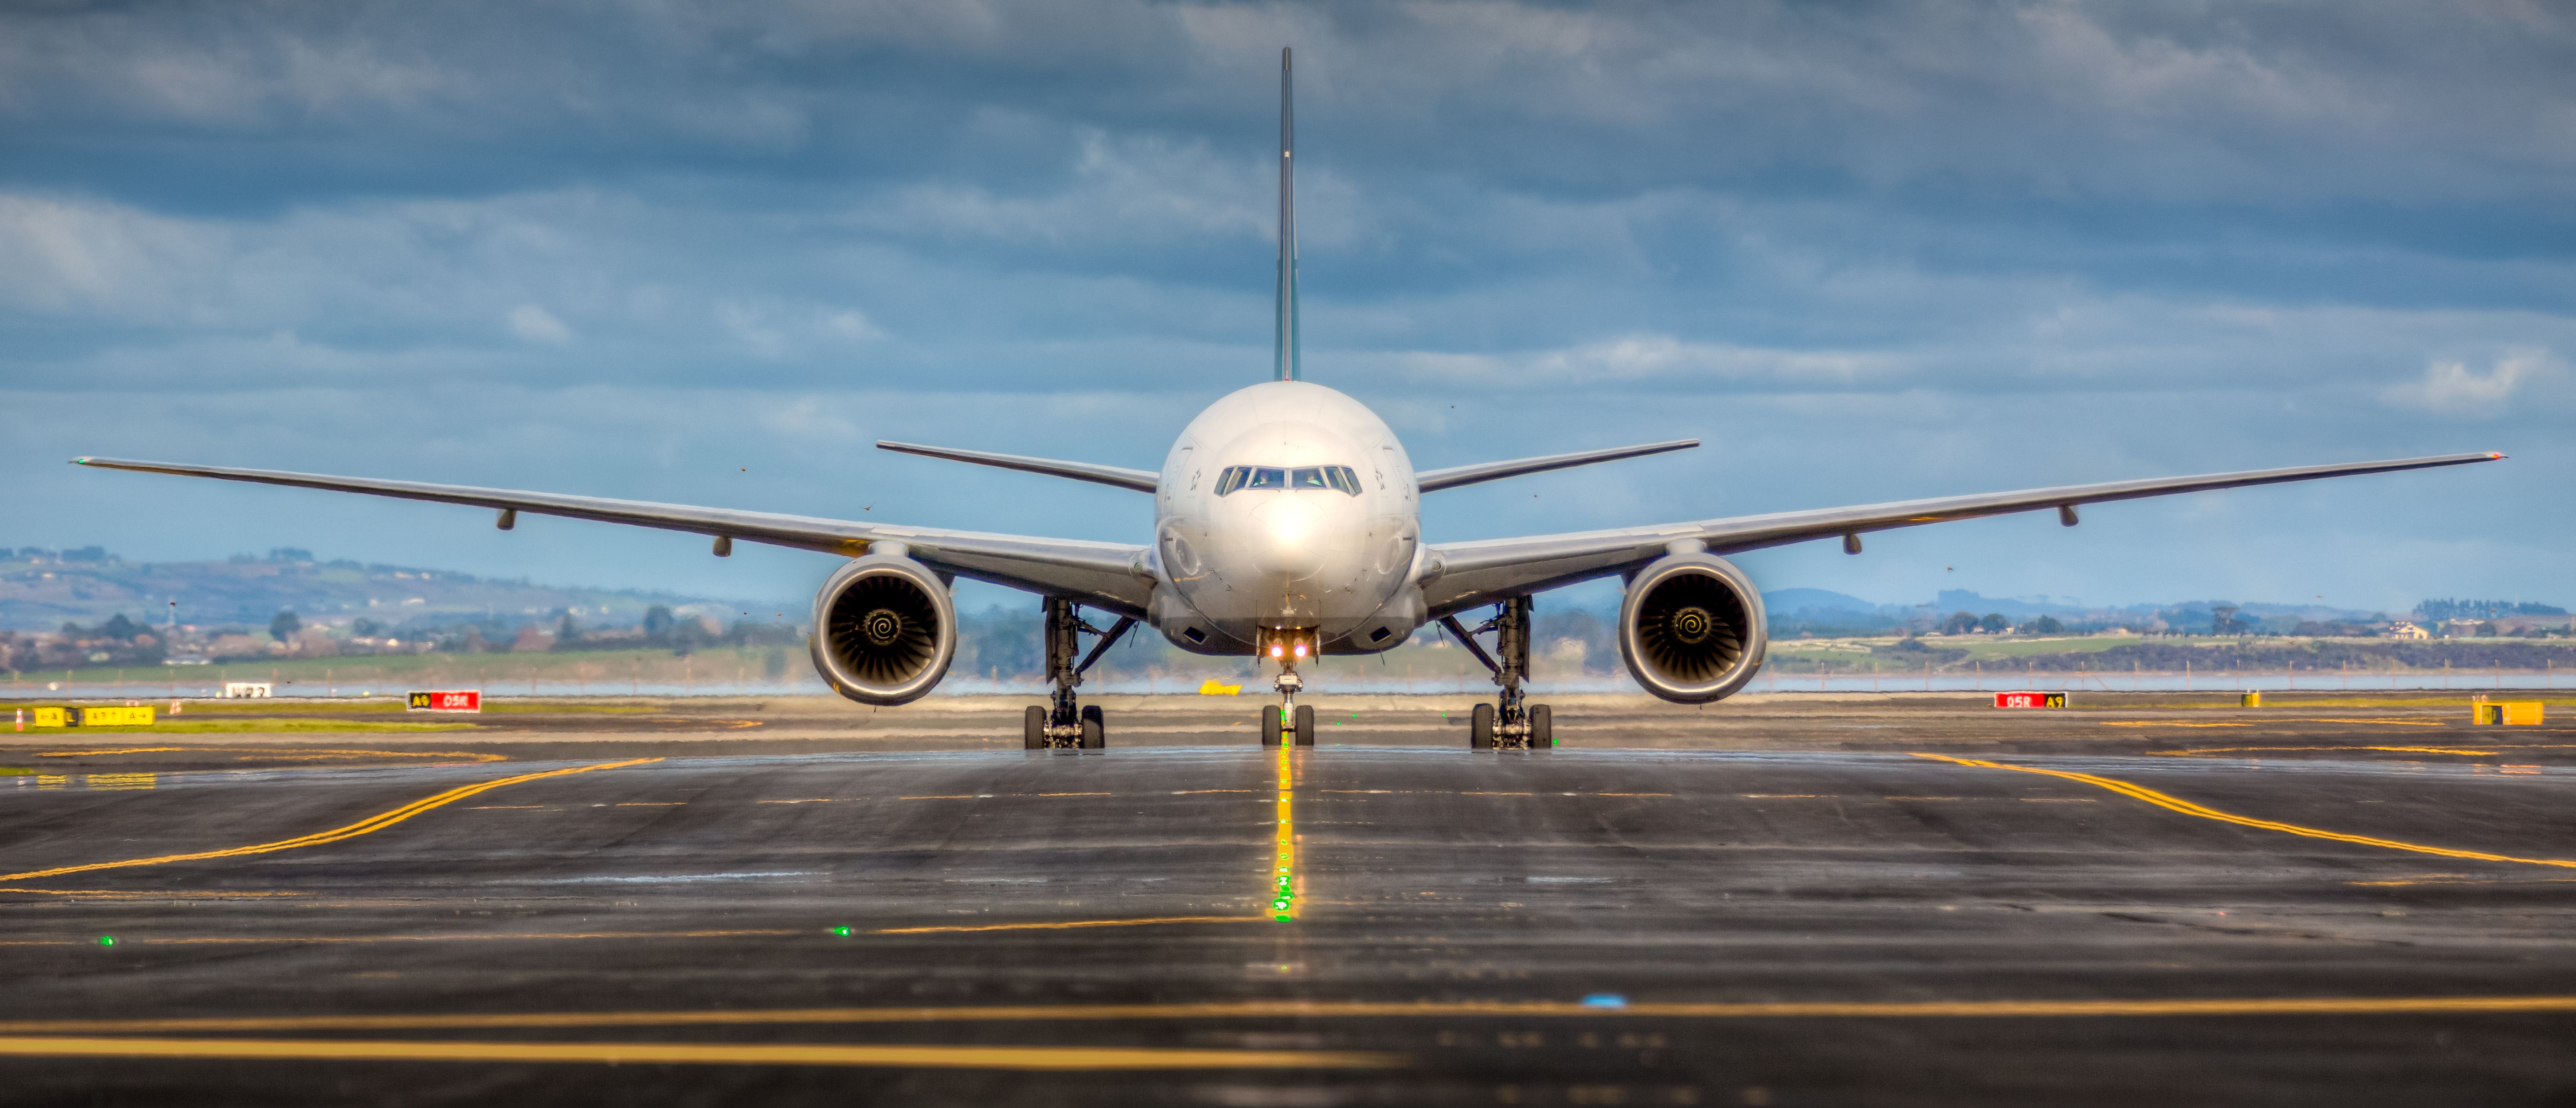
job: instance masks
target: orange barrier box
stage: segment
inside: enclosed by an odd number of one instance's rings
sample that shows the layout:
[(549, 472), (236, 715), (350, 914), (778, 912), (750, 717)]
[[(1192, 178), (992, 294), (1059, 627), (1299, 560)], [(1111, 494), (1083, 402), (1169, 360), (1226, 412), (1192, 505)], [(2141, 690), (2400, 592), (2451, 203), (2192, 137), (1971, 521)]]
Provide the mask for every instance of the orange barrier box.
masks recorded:
[(2543, 722), (2544, 704), (2538, 701), (2516, 702), (2491, 702), (2480, 700), (2472, 702), (2472, 724), (2523, 726), (2539, 725)]

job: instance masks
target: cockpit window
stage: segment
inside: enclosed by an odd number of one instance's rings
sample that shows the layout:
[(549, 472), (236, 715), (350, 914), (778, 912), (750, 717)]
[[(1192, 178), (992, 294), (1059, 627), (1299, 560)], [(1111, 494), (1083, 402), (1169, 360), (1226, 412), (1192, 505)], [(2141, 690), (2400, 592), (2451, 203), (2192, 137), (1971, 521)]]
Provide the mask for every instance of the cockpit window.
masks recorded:
[(1233, 466), (1221, 471), (1213, 490), (1220, 498), (1239, 490), (1312, 490), (1333, 489), (1354, 497), (1361, 494), (1360, 482), (1355, 470), (1345, 466), (1296, 467), (1271, 467)]

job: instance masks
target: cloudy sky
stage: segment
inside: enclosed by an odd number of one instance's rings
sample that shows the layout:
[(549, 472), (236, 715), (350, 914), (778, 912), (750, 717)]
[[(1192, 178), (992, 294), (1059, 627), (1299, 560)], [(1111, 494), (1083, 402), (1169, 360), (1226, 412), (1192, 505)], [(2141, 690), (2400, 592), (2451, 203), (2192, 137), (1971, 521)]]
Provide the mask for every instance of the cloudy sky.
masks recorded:
[(2068, 482), (2496, 448), (2504, 465), (2092, 508), (2071, 532), (2044, 514), (1889, 533), (1852, 558), (1828, 542), (1745, 558), (1759, 581), (1913, 602), (1947, 587), (2112, 602), (2208, 597), (2402, 608), (2426, 594), (2576, 601), (2568, 570), (2576, 334), (2576, 18), (2565, 5), (2499, 0), (2445, 3), (1353, 5), (643, 0), (87, 4), (36, 0), (0, 13), (0, 446), (9, 545), (106, 545), (130, 557), (205, 558), (272, 547), (509, 576), (750, 596), (801, 596), (830, 568), (820, 556), (750, 549), (718, 562), (697, 538), (541, 519), (500, 535), (482, 511), (72, 469), (90, 453), (518, 487), (1131, 541), (1150, 532), (1144, 496), (873, 451), (879, 436), (1153, 467), (1194, 410), (1268, 373), (1276, 50), (1297, 47), (1307, 375), (1376, 406), (1426, 466), (1696, 435), (1703, 450), (1435, 496), (1433, 539), (1631, 524)]

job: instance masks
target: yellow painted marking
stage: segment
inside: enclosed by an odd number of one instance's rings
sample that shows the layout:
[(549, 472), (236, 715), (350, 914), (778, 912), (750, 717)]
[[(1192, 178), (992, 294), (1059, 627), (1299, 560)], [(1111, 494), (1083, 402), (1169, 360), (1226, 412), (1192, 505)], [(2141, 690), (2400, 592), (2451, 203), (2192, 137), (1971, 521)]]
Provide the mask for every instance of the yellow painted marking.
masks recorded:
[(271, 891), (164, 891), (142, 890), (78, 890), (23, 888), (0, 888), (0, 893), (51, 895), (113, 899), (216, 899), (298, 897), (313, 895), (305, 892)]
[(1193, 923), (1230, 923), (1247, 922), (1258, 917), (1232, 916), (1188, 916), (1174, 917), (1018, 923), (979, 925), (952, 925), (881, 929), (869, 933), (880, 935), (1074, 929)]
[(1110, 792), (1058, 792), (1056, 793), (1048, 793), (1034, 794), (1040, 797), (1067, 797), (1090, 796), (1110, 796), (1115, 794)]
[(1535, 794), (1530, 792), (1480, 791), (1462, 791), (1458, 795), (1508, 796), (1530, 796)]
[(907, 800), (954, 799), (978, 799), (983, 797), (976, 794), (960, 794), (954, 795), (902, 796), (898, 799)]
[(2188, 728), (2215, 728), (2250, 727), (2254, 724), (2237, 722), (2177, 722), (2155, 721), (2101, 721), (2101, 725), (2117, 727), (2165, 727)]
[(35, 756), (53, 758), (166, 752), (225, 753), (242, 754), (246, 757), (265, 755), (300, 760), (371, 757), (440, 759), (460, 759), (478, 762), (506, 761), (505, 755), (474, 752), (406, 752), (375, 750), (321, 749), (303, 747), (165, 746), (161, 747), (127, 748), (42, 752)]
[(683, 806), (688, 802), (620, 802), (613, 805), (621, 807), (640, 806)]
[(112, 755), (157, 752), (169, 752), (187, 749), (180, 747), (152, 747), (148, 748), (125, 748), (73, 751), (39, 752), (36, 757), (68, 757), (98, 755)]
[(1669, 793), (1649, 793), (1605, 792), (1594, 795), (1606, 797), (1670, 797), (1674, 795)]
[(1823, 794), (1740, 794), (1741, 798), (1752, 799), (1800, 799), (1823, 798)]
[(1202, 789), (1200, 790), (1184, 790), (1174, 791), (1169, 795), (1192, 795), (1226, 793), (1257, 793), (1263, 790), (1245, 789)]
[(68, 866), (0, 875), (0, 882), (110, 869), (244, 856), (322, 845), (368, 834), (399, 823), (427, 811), (504, 786), (559, 776), (659, 762), (661, 758), (643, 758), (525, 774), (452, 789), (342, 827), (286, 840), (226, 849)]
[(2349, 750), (2481, 756), (2499, 754), (2497, 750), (2410, 746), (2248, 746), (2244, 747), (2209, 748), (2193, 750), (2174, 750), (2148, 751), (2149, 755), (2170, 756), (2188, 756), (2223, 753), (2300, 751), (2330, 751)]
[(1135, 1048), (950, 1046), (859, 1046), (826, 1044), (576, 1043), (504, 1042), (0, 1037), (0, 1057), (115, 1057), (531, 1063), (872, 1066), (878, 1067), (1076, 1071), (1219, 1069), (1328, 1069), (1391, 1068), (1405, 1064), (1402, 1055), (1356, 1052)]
[(196, 1017), (125, 1020), (0, 1021), (0, 1035), (186, 1033), (233, 1031), (346, 1031), (955, 1023), (986, 1022), (1320, 1018), (1588, 1017), (1597, 1018), (1916, 1018), (2249, 1016), (2576, 1012), (2576, 994), (2378, 997), (2265, 997), (2079, 1000), (1634, 1002), (1617, 1009), (1562, 1001), (1333, 1001), (1277, 1000), (1201, 1003), (514, 1013), (348, 1016)]
[(2249, 727), (2266, 724), (2321, 723), (2442, 727), (2447, 725), (2446, 721), (2390, 718), (2348, 718), (2286, 717), (2252, 722), (2123, 721), (2100, 721), (2102, 726), (2125, 727), (2169, 727), (2192, 728)]
[(760, 804), (788, 804), (821, 803), (835, 802), (835, 798), (804, 798), (802, 799), (783, 799), (761, 800), (754, 802)]
[(472, 806), (464, 810), (533, 810), (542, 809), (546, 807), (542, 805), (508, 805), (492, 806)]
[(1294, 746), (1283, 741), (1278, 751), (1275, 790), (1277, 812), (1274, 855), (1265, 875), (1268, 917), (1275, 922), (1288, 922), (1300, 916), (1299, 898), (1303, 890), (1296, 871), (1297, 852), (1292, 809), (1294, 786)]
[(2396, 850), (2475, 860), (2527, 864), (2576, 869), (2576, 861), (2530, 858), (2482, 852), (2458, 850), (2334, 832), (2226, 813), (2127, 782), (2101, 776), (1916, 752), (1914, 756), (1967, 766), (2008, 770), (2051, 776), (2093, 785), (2181, 813), (2228, 823), (2302, 836)]
[[(812, 934), (807, 929), (742, 929), (659, 932), (460, 933), (440, 935), (295, 936), (246, 937), (188, 937), (178, 938), (120, 937), (120, 945), (273, 945), (314, 944), (327, 945), (534, 940), (586, 940), (733, 937), (774, 937)], [(0, 947), (93, 946), (94, 940), (0, 940)]]
[(2397, 887), (2419, 885), (2475, 884), (2576, 883), (2576, 878), (2419, 878), (2375, 881), (2350, 881), (2348, 885), (2368, 887)]

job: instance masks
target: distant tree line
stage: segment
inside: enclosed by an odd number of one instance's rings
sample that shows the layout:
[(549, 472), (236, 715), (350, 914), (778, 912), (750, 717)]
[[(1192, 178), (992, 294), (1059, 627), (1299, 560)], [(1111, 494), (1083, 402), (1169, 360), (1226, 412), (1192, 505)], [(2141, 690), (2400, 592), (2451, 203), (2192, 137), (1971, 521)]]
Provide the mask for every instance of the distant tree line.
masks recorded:
[(2564, 608), (2531, 602), (2464, 599), (2425, 599), (2416, 606), (2415, 613), (2428, 620), (2483, 619), (2505, 616), (2561, 616), (2569, 614)]

